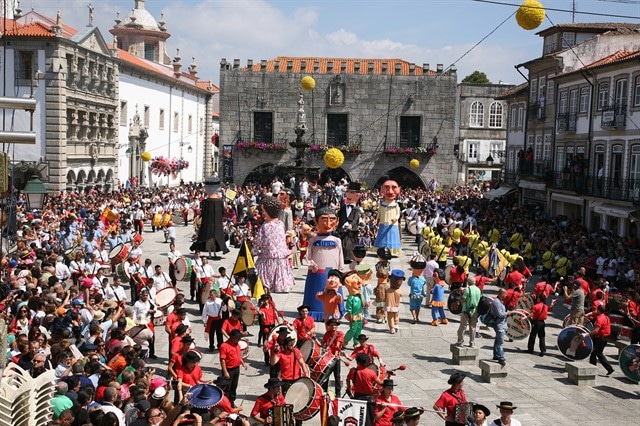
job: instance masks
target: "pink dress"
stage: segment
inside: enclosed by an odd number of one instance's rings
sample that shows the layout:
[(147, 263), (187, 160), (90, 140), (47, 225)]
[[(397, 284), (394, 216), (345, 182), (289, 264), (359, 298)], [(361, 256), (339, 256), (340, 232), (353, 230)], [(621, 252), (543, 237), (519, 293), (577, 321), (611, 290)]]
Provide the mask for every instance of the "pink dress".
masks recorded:
[(277, 219), (265, 222), (260, 228), (256, 236), (253, 249), (257, 256), (255, 263), (256, 271), (264, 286), (268, 288), (272, 292), (288, 292), (294, 284), (294, 280), (292, 268), (289, 258), (291, 251), (287, 245), (285, 232), (283, 223)]

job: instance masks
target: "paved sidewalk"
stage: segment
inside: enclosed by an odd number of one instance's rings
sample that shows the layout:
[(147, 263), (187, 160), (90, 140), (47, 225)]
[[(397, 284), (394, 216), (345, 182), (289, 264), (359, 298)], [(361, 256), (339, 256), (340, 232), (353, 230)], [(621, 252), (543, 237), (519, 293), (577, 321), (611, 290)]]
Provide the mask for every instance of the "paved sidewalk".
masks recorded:
[[(454, 371), (466, 372), (465, 390), (470, 401), (482, 403), (492, 410), (491, 420), (500, 416), (494, 405), (504, 400), (512, 401), (518, 408), (513, 416), (525, 425), (590, 426), (635, 424), (640, 414), (640, 386), (624, 377), (617, 364), (617, 350), (610, 343), (605, 352), (616, 370), (611, 377), (605, 377), (605, 369), (598, 365), (596, 385), (591, 387), (579, 387), (569, 383), (564, 367), (566, 360), (557, 349), (556, 340), (567, 309), (559, 306), (554, 309), (547, 324), (547, 354), (544, 358), (526, 353), (526, 340), (504, 344), (509, 375), (503, 383), (489, 384), (482, 381), (478, 365), (457, 366), (452, 363), (450, 344), (457, 342), (456, 333), (459, 321), (457, 315), (449, 315), (449, 325), (431, 326), (431, 309), (421, 310), (421, 324), (411, 325), (407, 295), (402, 298), (400, 330), (398, 334), (391, 335), (383, 324), (370, 323), (363, 328), (389, 368), (406, 365), (406, 370), (398, 372), (394, 379), (397, 385), (394, 391), (405, 404), (431, 408), (442, 392), (448, 388), (447, 379)], [(245, 413), (249, 415), (256, 397), (264, 392), (263, 384), (268, 380), (268, 369), (263, 366), (262, 350), (257, 345), (257, 326), (251, 326), (249, 369), (241, 372), (237, 403), (243, 405)], [(188, 300), (189, 317), (192, 323), (197, 346), (205, 355), (201, 365), (207, 378), (214, 379), (220, 372), (218, 354), (208, 352), (197, 304)], [(296, 284), (291, 294), (274, 294), (274, 300), (279, 310), (284, 312), (289, 322), (295, 318), (297, 308), (302, 302), (306, 268), (295, 270)], [(145, 241), (142, 247), (144, 259), (148, 257), (167, 270), (166, 253), (168, 249), (161, 232), (144, 232)], [(156, 354), (160, 357), (151, 364), (161, 374), (167, 369), (167, 334), (160, 330), (156, 343)], [(493, 330), (482, 329), (482, 338), (475, 340), (482, 359), (492, 359)], [(408, 260), (417, 247), (412, 238), (406, 237), (404, 254), (392, 261), (392, 267), (404, 269), (410, 274)], [(190, 255), (189, 248), (193, 227), (177, 226), (177, 249), (185, 255)], [(221, 261), (210, 261), (213, 267), (225, 266), (230, 273), (238, 250), (233, 248)], [(424, 413), (420, 425), (443, 425), (443, 421), (433, 413)], [(180, 291), (188, 295), (188, 282), (178, 284)], [(319, 425), (319, 415), (306, 423), (310, 425)], [(494, 297), (498, 289), (491, 285), (487, 292)], [(342, 365), (343, 382), (348, 369)], [(377, 260), (372, 256), (366, 262), (374, 264)], [(318, 332), (324, 331), (324, 325), (317, 325)], [(347, 327), (342, 324), (341, 329), (346, 332)]]

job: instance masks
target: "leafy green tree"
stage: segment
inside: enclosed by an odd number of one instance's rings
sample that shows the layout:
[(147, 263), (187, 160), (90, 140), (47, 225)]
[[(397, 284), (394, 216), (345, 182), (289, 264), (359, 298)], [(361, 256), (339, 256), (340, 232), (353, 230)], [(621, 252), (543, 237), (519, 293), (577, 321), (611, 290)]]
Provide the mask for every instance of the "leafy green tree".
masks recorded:
[(462, 80), (463, 83), (480, 84), (490, 84), (491, 82), (488, 78), (484, 72), (476, 71), (466, 77)]

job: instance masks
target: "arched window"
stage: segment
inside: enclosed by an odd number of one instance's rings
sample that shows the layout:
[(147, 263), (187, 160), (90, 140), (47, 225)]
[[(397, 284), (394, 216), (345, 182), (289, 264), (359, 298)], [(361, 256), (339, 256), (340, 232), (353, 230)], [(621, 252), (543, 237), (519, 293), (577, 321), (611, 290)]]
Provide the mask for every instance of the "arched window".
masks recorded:
[(470, 127), (484, 127), (484, 105), (480, 102), (476, 101), (471, 104), (470, 117)]
[(503, 105), (499, 102), (493, 102), (490, 106), (489, 123), (489, 127), (494, 128), (502, 128), (503, 124)]

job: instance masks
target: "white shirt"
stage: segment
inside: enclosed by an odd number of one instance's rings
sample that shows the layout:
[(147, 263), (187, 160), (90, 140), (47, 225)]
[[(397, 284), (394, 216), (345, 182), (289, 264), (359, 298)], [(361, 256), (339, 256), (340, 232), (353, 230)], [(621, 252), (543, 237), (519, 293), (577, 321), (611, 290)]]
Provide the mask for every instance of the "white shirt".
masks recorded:
[(142, 251), (140, 247), (133, 247), (135, 248), (131, 248), (129, 256), (134, 260), (140, 258), (141, 254), (142, 256)]
[(167, 256), (169, 260), (170, 264), (175, 262), (178, 258), (182, 257), (182, 255), (179, 251), (175, 250), (176, 251), (171, 251), (167, 253)]
[(57, 262), (55, 266), (55, 275), (59, 280), (63, 280), (63, 281), (69, 278), (70, 278), (71, 274), (70, 270), (68, 266), (62, 262)]
[[(519, 421), (512, 418), (510, 421), (510, 426), (521, 426), (521, 424)], [(498, 424), (493, 421), (488, 425), (491, 426), (498, 426)], [(500, 424), (503, 425), (503, 423)]]
[(154, 284), (154, 288), (157, 292), (161, 290), (170, 286), (171, 285), (171, 281), (167, 273), (163, 271), (160, 275), (154, 274), (153, 276)]
[(209, 299), (205, 302), (202, 313), (202, 323), (206, 324), (209, 316), (214, 317), (220, 316), (222, 309), (222, 303), (223, 303), (221, 298), (216, 298), (214, 299)]
[(149, 317), (148, 312), (151, 308), (151, 303), (148, 301), (144, 302), (141, 300), (139, 300), (134, 303), (133, 308), (134, 312), (133, 316), (134, 320), (141, 317)]
[(203, 267), (202, 277), (198, 276), (199, 278), (212, 277), (214, 274), (215, 273), (211, 265), (207, 263)]
[(249, 286), (245, 283), (241, 285), (236, 284), (233, 288), (233, 291), (236, 296), (248, 296), (250, 295), (250, 291)]

